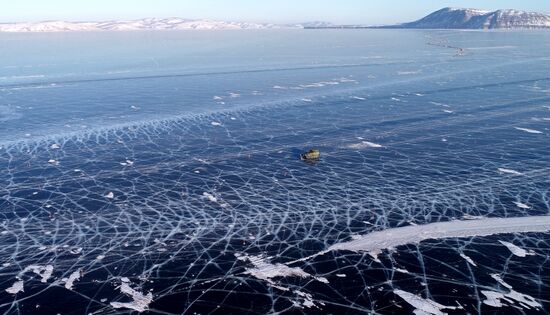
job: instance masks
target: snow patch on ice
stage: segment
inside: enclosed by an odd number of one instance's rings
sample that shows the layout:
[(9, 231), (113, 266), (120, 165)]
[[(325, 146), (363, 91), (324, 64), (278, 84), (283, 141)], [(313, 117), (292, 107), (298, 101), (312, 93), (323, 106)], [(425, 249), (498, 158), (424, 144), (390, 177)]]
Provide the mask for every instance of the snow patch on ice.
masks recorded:
[(10, 288), (5, 289), (5, 291), (11, 294), (16, 294), (24, 291), (24, 282), (21, 280), (17, 280), (19, 281), (14, 282)]
[(496, 234), (526, 232), (543, 232), (550, 231), (550, 216), (533, 216), (531, 217), (497, 218), (487, 218), (475, 220), (440, 222), (423, 225), (409, 226), (402, 227), (373, 232), (365, 235), (358, 239), (342, 243), (338, 243), (329, 247), (328, 251), (341, 250), (374, 252), (407, 244), (414, 244), (425, 240), (432, 239), (452, 238), (478, 236), (487, 236)]
[(30, 265), (25, 268), (22, 272), (22, 274), (31, 271), (41, 277), (41, 282), (45, 284), (52, 275), (54, 269), (52, 265), (43, 266), (35, 265)]
[(503, 307), (503, 302), (507, 302), (512, 305), (516, 302), (522, 307), (528, 309), (535, 308), (539, 308), (543, 306), (534, 298), (528, 295), (520, 293), (514, 290), (512, 286), (503, 281), (503, 280), (500, 276), (496, 274), (493, 274), (490, 276), (510, 291), (506, 293), (488, 290), (482, 290), (481, 292), (486, 298), (483, 302), (484, 304), (495, 307)]
[(312, 295), (308, 293), (297, 290), (295, 292), (298, 297), (298, 301), (293, 301), (293, 305), (296, 307), (301, 308), (307, 307), (305, 308), (314, 308), (312, 307), (320, 308), (319, 305), (326, 305), (322, 302), (316, 301), (314, 300)]
[(203, 192), (202, 198), (205, 199), (209, 200), (211, 202), (215, 202), (213, 203), (217, 202), (217, 198), (212, 195), (212, 194), (205, 192)]
[(526, 128), (514, 127), (515, 129), (529, 133), (536, 134), (542, 134), (543, 132), (533, 129)]
[(393, 292), (404, 300), (416, 309), (414, 313), (419, 314), (446, 315), (442, 310), (448, 309), (449, 310), (454, 310), (458, 308), (454, 306), (447, 306), (443, 305), (431, 300), (423, 298), (414, 294), (398, 289), (393, 291)]
[(310, 274), (298, 267), (290, 267), (284, 264), (278, 263), (272, 264), (267, 261), (271, 258), (260, 255), (261, 256), (251, 256), (244, 254), (237, 253), (235, 255), (238, 260), (251, 262), (250, 263), (255, 267), (246, 269), (245, 273), (253, 276), (258, 279), (264, 280), (271, 284), (275, 284), (272, 279), (279, 277), (293, 277), (308, 278), (310, 277), (320, 282), (325, 283), (329, 282), (325, 277), (317, 277)]
[(457, 238), (495, 235), (500, 234), (537, 232), (546, 232), (550, 231), (550, 216), (531, 216), (527, 217), (497, 218), (483, 218), (475, 220), (457, 220), (446, 222), (440, 222), (421, 225), (411, 225), (403, 227), (393, 228), (366, 234), (347, 242), (337, 243), (318, 253), (296, 260), (286, 263), (288, 265), (307, 260), (327, 253), (333, 251), (345, 250), (355, 252), (367, 252), (375, 259), (385, 249), (389, 249), (408, 244), (417, 244), (425, 240), (432, 239)]
[(147, 310), (149, 305), (153, 300), (153, 296), (151, 292), (147, 293), (146, 295), (130, 287), (129, 283), (129, 279), (125, 278), (121, 278), (121, 284), (119, 288), (122, 293), (132, 298), (133, 302), (111, 302), (110, 305), (116, 309), (121, 308), (125, 308), (134, 310), (138, 312), (143, 312)]
[(48, 159), (48, 163), (52, 165), (56, 165), (55, 166), (59, 165), (59, 161), (58, 161), (54, 159), (50, 159), (49, 161)]
[(535, 255), (536, 253), (530, 250), (531, 251), (528, 251), (517, 246), (511, 243), (503, 241), (499, 241), (502, 245), (506, 246), (515, 256), (521, 257), (525, 257), (528, 255)]
[(501, 300), (505, 298), (504, 294), (499, 292), (492, 291), (486, 290), (481, 290), (481, 293), (487, 298), (482, 302), (485, 304), (494, 307), (499, 308), (503, 306)]
[(362, 142), (354, 144), (349, 145), (348, 148), (353, 149), (358, 149), (375, 148), (382, 148), (383, 146), (379, 144), (367, 141), (362, 141)]
[(408, 75), (417, 74), (421, 72), (420, 70), (415, 70), (417, 71), (398, 71), (397, 74), (400, 75)]
[(477, 264), (468, 256), (463, 253), (461, 253), (460, 256), (464, 259), (471, 265), (475, 267), (477, 267)]
[(73, 289), (74, 283), (74, 282), (79, 280), (81, 276), (81, 271), (80, 269), (76, 271), (75, 271), (67, 278), (63, 278), (62, 281), (65, 282), (65, 288), (71, 290)]
[(524, 209), (528, 209), (532, 208), (530, 206), (520, 202), (514, 202), (515, 205), (520, 208)]
[(501, 173), (503, 173), (515, 175), (522, 175), (524, 174), (515, 170), (503, 168), (498, 168), (498, 171)]

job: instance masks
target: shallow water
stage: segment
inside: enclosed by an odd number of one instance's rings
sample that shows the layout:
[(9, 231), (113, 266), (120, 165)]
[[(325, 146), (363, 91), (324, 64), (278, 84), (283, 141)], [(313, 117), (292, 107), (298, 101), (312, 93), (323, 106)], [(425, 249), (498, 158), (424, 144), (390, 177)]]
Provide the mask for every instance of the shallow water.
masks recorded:
[[(547, 313), (550, 306), (549, 234), (537, 231), (470, 237), (433, 239), (370, 253), (339, 250), (318, 254), (362, 234), (392, 228), (479, 217), (502, 218), (548, 215), (549, 210), (550, 122), (550, 33), (369, 30), (290, 30), (282, 31), (152, 32), (53, 34), (3, 34), (0, 64), (0, 269), (0, 309), (6, 313), (35, 314), (127, 313), (131, 309), (165, 314), (198, 313), (228, 314), (301, 313), (409, 313), (416, 309), (455, 313)], [(313, 147), (321, 149), (321, 159), (313, 164), (298, 160), (300, 152)], [(452, 50), (433, 43), (465, 48), (463, 56)], [(488, 296), (508, 295), (504, 298), (489, 300)], [(20, 280), (24, 291), (16, 292)], [(411, 294), (422, 299), (411, 302)]]

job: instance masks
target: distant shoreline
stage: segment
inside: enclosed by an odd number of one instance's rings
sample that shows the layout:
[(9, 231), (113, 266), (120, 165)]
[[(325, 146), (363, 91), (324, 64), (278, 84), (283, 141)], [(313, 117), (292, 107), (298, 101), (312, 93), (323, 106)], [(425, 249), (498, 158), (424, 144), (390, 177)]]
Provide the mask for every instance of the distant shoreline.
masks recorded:
[(254, 30), (277, 29), (304, 29), (308, 30), (317, 29), (434, 29), (457, 30), (538, 30), (550, 29), (550, 15), (545, 13), (520, 11), (511, 9), (492, 11), (447, 7), (431, 13), (423, 18), (412, 22), (389, 25), (345, 24), (334, 24), (329, 22), (317, 21), (283, 24), (243, 22), (238, 22), (204, 19), (188, 19), (176, 17), (166, 18), (147, 18), (135, 20), (116, 20), (81, 22), (55, 21), (0, 23), (0, 33), (49, 32), (114, 31), (206, 30)]
[(382, 29), (389, 30), (387, 29), (402, 30), (457, 30), (480, 31), (486, 31), (519, 30), (550, 30), (550, 27), (522, 27), (502, 28), (488, 29), (466, 28), (418, 28), (394, 26), (332, 26), (330, 27), (304, 27), (303, 29), (311, 30), (320, 29)]

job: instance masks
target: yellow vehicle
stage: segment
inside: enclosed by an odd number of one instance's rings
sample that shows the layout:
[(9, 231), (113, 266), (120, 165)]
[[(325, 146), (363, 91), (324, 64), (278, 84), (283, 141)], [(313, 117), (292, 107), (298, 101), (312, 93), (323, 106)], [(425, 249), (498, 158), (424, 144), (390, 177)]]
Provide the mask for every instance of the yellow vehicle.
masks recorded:
[(300, 155), (300, 159), (303, 160), (315, 160), (319, 159), (320, 155), (320, 151), (317, 149), (312, 149), (307, 152)]

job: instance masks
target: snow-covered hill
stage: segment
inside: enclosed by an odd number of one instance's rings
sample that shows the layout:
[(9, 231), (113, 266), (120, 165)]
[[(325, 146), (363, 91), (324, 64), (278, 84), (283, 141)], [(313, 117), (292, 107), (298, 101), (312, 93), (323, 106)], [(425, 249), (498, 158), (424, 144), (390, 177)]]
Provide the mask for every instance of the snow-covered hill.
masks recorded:
[(390, 26), (390, 28), (412, 28), (435, 29), (498, 29), (521, 28), (550, 28), (550, 15), (542, 13), (520, 11), (516, 10), (508, 10), (486, 11), (474, 9), (454, 8), (445, 8), (432, 13), (421, 19), (413, 22)]
[(151, 18), (146, 19), (123, 21), (87, 22), (77, 22), (51, 21), (32, 23), (6, 23), (0, 24), (0, 32), (51, 32), (74, 31), (120, 31), (143, 30), (189, 30), (193, 29), (200, 30), (244, 29), (268, 29), (286, 27), (273, 24), (246, 23), (244, 22), (230, 22), (207, 20), (194, 20), (177, 18), (157, 19)]

